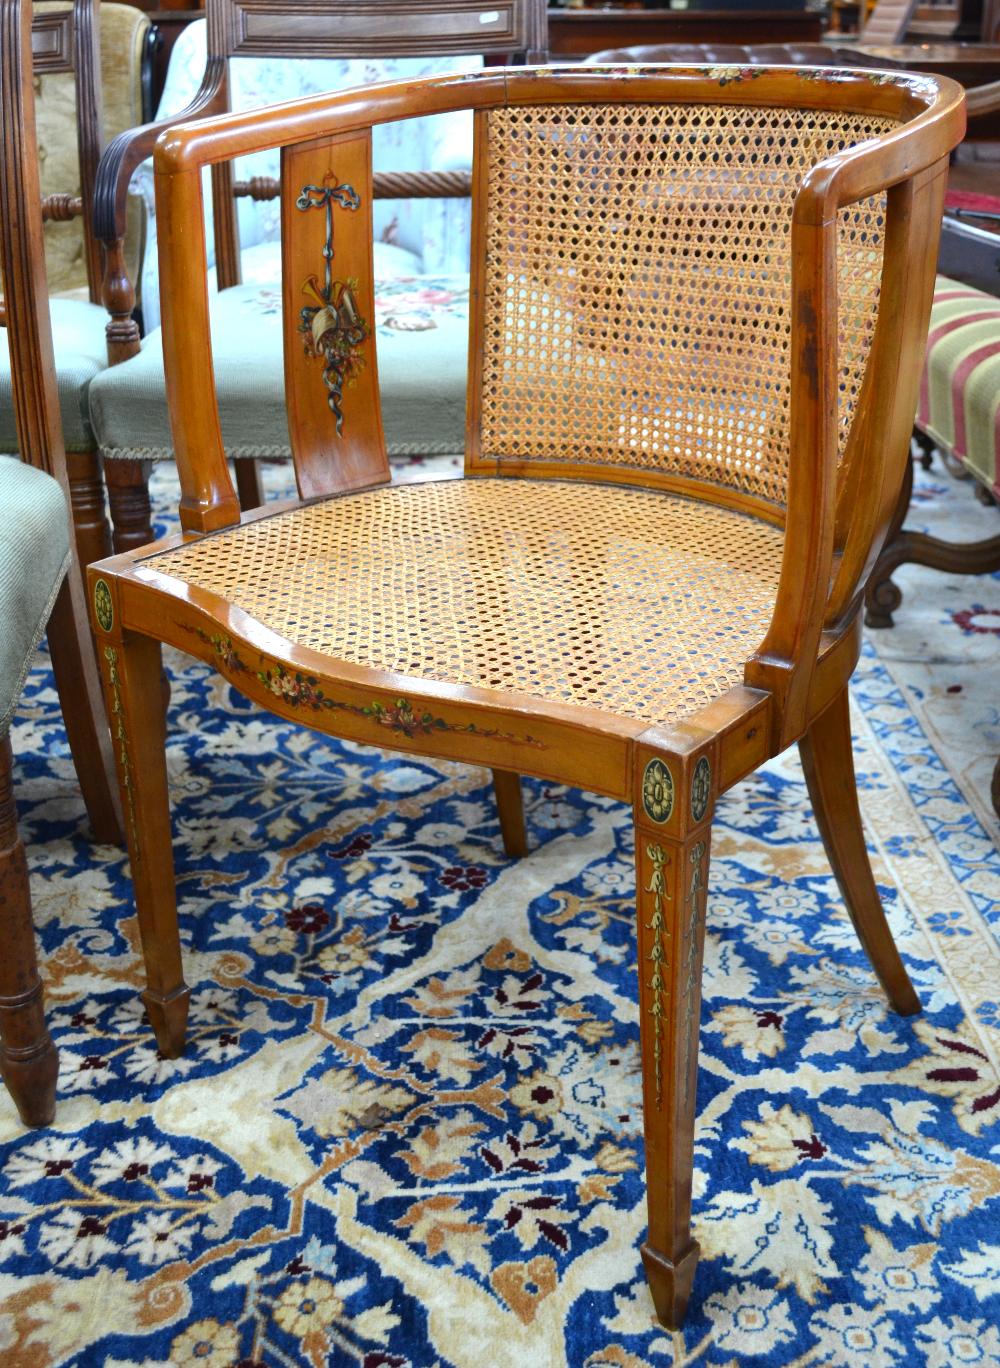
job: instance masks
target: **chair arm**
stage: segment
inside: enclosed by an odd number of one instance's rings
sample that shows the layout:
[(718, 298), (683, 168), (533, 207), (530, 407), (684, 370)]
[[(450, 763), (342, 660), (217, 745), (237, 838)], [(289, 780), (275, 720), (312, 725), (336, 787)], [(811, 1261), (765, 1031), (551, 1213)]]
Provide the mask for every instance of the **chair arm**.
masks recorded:
[(210, 57), (198, 92), (187, 107), (174, 115), (124, 131), (110, 142), (101, 157), (96, 177), (93, 222), (96, 237), (108, 246), (124, 238), (126, 229), (126, 206), (129, 183), (137, 168), (151, 156), (158, 137), (169, 128), (196, 118), (226, 111), (226, 65), (223, 59)]
[(978, 117), (1000, 111), (1000, 79), (983, 85), (966, 89), (966, 105), (967, 115), (970, 121)]

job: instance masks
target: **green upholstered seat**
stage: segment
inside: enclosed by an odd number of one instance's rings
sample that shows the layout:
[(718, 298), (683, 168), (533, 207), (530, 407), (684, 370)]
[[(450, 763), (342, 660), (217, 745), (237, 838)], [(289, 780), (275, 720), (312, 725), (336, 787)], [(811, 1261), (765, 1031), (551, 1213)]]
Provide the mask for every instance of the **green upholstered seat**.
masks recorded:
[[(93, 378), (107, 363), (105, 332), (108, 317), (103, 308), (85, 301), (65, 299), (50, 299), (50, 311), (60, 407), (66, 450), (70, 452), (91, 451), (95, 440), (88, 420), (87, 391)], [(6, 329), (0, 327), (0, 452), (12, 452), (18, 449), (13, 407), (11, 369)]]
[[(468, 301), (468, 277), (417, 277), (390, 279), (376, 284), (376, 338), (384, 428), (389, 454), (460, 453), (464, 450)], [(214, 361), (223, 437), (227, 453), (236, 459), (290, 456), (285, 405), (280, 291), (276, 287), (248, 285), (231, 288), (213, 297), (211, 304)], [(157, 330), (145, 338), (139, 355), (98, 375), (90, 388), (91, 423), (104, 457), (155, 461), (172, 456), (163, 373), (161, 333)]]
[(4, 628), (0, 635), (0, 737), (6, 733), (35, 650), (47, 624), (49, 614), (69, 563), (69, 512), (62, 489), (53, 478), (9, 455), (0, 457), (0, 508), (4, 514), (0, 528), (0, 598), (4, 605)]

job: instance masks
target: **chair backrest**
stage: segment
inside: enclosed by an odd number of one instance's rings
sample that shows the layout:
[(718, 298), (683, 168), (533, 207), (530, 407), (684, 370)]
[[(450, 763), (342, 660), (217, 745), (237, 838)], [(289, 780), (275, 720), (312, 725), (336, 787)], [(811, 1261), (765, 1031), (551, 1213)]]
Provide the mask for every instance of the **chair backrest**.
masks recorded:
[(201, 169), (267, 147), (282, 146), (282, 232), (286, 391), (290, 438), (303, 496), (369, 486), (389, 479), (379, 407), (371, 233), (371, 126), (460, 107), (476, 109), (466, 472), (473, 475), (591, 478), (670, 490), (749, 512), (785, 526), (784, 566), (774, 615), (754, 676), (783, 698), (785, 737), (800, 723), (822, 628), (854, 621), (865, 575), (888, 527), (906, 460), (930, 306), (948, 156), (964, 132), (964, 94), (955, 82), (905, 73), (799, 68), (565, 68), (430, 79), (323, 97), (174, 128), (158, 145), (155, 161), (164, 295), (164, 355), (184, 528), (201, 533), (239, 521), (239, 510), (223, 448), (213, 373), (202, 215)]
[(904, 42), (911, 19), (917, 7), (918, 0), (878, 0), (863, 26), (861, 37), (866, 44), (898, 44)]
[[(204, 84), (209, 85), (215, 67), (222, 97), (218, 107), (228, 107), (227, 61), (242, 57), (295, 58), (349, 58), (487, 55), (534, 62), (544, 60), (547, 43), (547, 0), (487, 0), (470, 4), (468, 0), (329, 0), (206, 0), (209, 62)], [(217, 277), (220, 289), (240, 282), (239, 240), (232, 167), (214, 168), (213, 193)], [(247, 186), (240, 189), (252, 195), (255, 188)]]
[(103, 143), (100, 50), (100, 0), (73, 0), (72, 8), (41, 7), (32, 15), (31, 44), (33, 70), (35, 78), (61, 73), (73, 73), (75, 80), (75, 102), (80, 194), (61, 191), (47, 195), (42, 202), (43, 218), (61, 222), (78, 217), (82, 218), (88, 289), (92, 300), (99, 303), (102, 274), (101, 248), (93, 230), (94, 186)]
[[(100, 64), (96, 81), (79, 83), (71, 70), (37, 72), (35, 83), (35, 112), (43, 201), (47, 208), (45, 233), (47, 270), (50, 292), (78, 291), (92, 283), (88, 278), (88, 267), (99, 247), (92, 231), (93, 189), (102, 137), (108, 138), (143, 121), (142, 80), (149, 67), (148, 38), (151, 27), (148, 16), (133, 5), (104, 0), (99, 9)], [(35, 0), (33, 31), (51, 15), (72, 20), (63, 0)], [(142, 218), (138, 196), (130, 207), (129, 240), (133, 256), (137, 256), (142, 244)], [(80, 110), (81, 101), (99, 100), (100, 128), (87, 132), (88, 118)], [(71, 217), (65, 212), (78, 202), (81, 212)], [(81, 154), (79, 144), (81, 133), (86, 135), (88, 145)]]

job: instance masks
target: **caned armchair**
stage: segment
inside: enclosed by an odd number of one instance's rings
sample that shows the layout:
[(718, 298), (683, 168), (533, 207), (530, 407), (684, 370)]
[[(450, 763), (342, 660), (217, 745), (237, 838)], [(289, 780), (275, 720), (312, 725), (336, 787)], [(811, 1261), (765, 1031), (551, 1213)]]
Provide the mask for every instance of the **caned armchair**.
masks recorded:
[[(168, 393), (181, 483), (180, 534), (89, 569), (108, 703), (123, 739), (118, 761), (147, 976), (144, 999), (162, 1052), (183, 1050), (188, 999), (180, 953), (158, 673), (161, 641), (208, 661), (239, 690), (279, 714), (341, 737), (493, 767), (512, 778), (500, 806), (517, 837), (516, 773), (587, 787), (632, 805), (636, 837), (636, 958), (642, 1040), (649, 1231), (643, 1254), (659, 1317), (673, 1327), (683, 1318), (699, 1253), (690, 1226), (702, 945), (713, 809), (719, 795), (791, 742), (799, 741), (820, 827), (850, 915), (894, 1009), (912, 1014), (920, 1005), (890, 935), (868, 863), (852, 767), (847, 685), (859, 652), (859, 597), (892, 513), (905, 462), (928, 317), (948, 154), (963, 133), (962, 91), (951, 81), (829, 68), (504, 69), (361, 91), (187, 125), (163, 136), (156, 150)], [(470, 354), (465, 479), (391, 488), (383, 441), (372, 317), (370, 129), (384, 121), (455, 108), (475, 108)], [(301, 502), (241, 515), (223, 450), (213, 382), (202, 222), (201, 168), (276, 144), (282, 147), (285, 384)]]

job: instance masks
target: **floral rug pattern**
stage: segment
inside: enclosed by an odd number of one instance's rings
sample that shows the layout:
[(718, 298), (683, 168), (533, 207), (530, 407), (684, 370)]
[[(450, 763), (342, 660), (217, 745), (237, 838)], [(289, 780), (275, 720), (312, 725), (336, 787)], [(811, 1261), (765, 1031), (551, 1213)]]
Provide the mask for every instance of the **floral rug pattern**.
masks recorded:
[[(715, 825), (707, 927), (694, 1217), (702, 1254), (685, 1331), (672, 1335), (656, 1326), (638, 1255), (645, 1222), (629, 813), (620, 803), (531, 781), (525, 785), (531, 854), (506, 860), (485, 772), (328, 740), (258, 711), (202, 665), (170, 653), (169, 757), (187, 975), (193, 994), (188, 1053), (179, 1062), (160, 1059), (141, 1013), (137, 932), (123, 853), (89, 845), (46, 661), (33, 671), (12, 736), (51, 1024), (62, 1058), (56, 1124), (28, 1134), (0, 1096), (0, 1361), (12, 1368), (306, 1365), (372, 1368), (640, 1368), (670, 1364), (1000, 1366), (1000, 854), (986, 804), (969, 799), (967, 770), (951, 768), (933, 688), (951, 708), (947, 667), (932, 687), (906, 658), (907, 636), (867, 644), (854, 689), (857, 764), (878, 882), (926, 1011), (910, 1022), (891, 1016), (854, 938), (817, 835), (796, 756), (785, 755), (722, 799)], [(960, 673), (962, 708), (980, 751), (1000, 749), (985, 665), (999, 650), (1000, 580), (938, 582), (924, 571), (912, 608)], [(972, 494), (932, 471), (920, 489), (962, 518)]]

